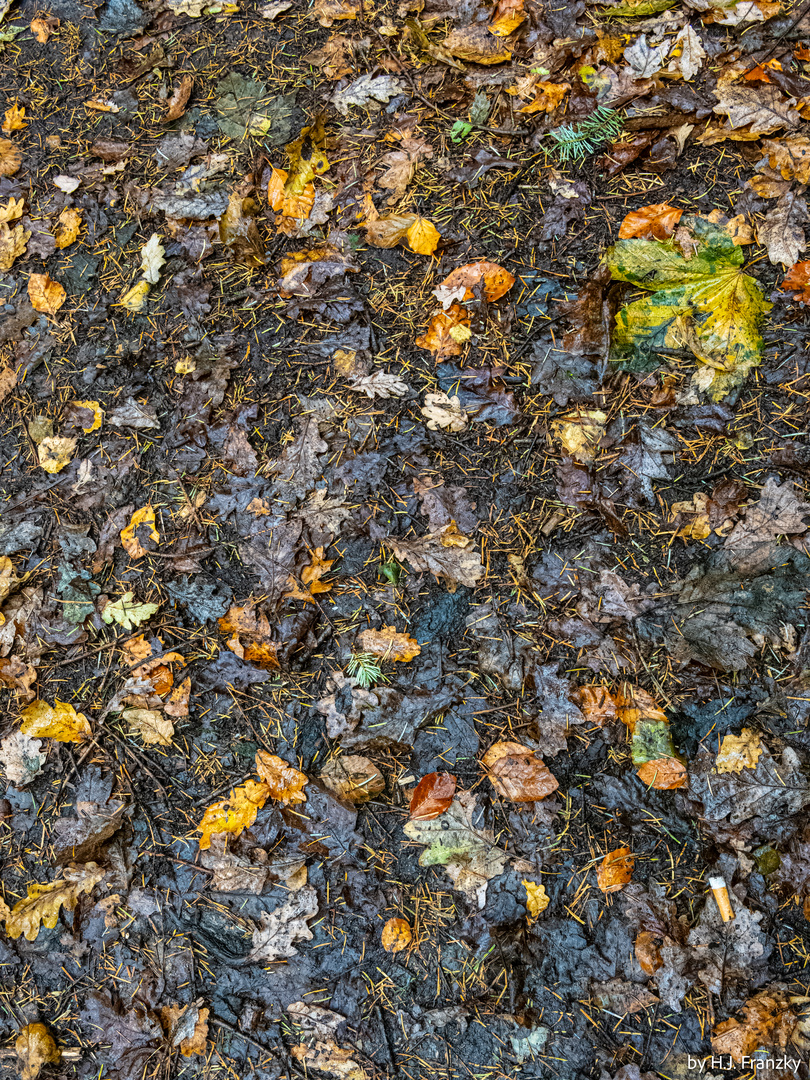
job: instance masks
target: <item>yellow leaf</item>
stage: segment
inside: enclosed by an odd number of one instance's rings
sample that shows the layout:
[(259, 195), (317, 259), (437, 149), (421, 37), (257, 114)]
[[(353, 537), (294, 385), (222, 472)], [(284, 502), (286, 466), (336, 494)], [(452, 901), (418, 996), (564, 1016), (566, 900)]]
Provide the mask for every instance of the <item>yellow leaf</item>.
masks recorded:
[(284, 804), (291, 804), (305, 802), (307, 797), (302, 790), (308, 782), (308, 777), (302, 772), (289, 765), (281, 758), (265, 751), (259, 750), (256, 755), (255, 762), (257, 774), (268, 785), (270, 797)]
[(140, 312), (144, 307), (146, 298), (151, 288), (150, 283), (143, 278), (133, 286), (123, 295), (118, 303), (131, 312)]
[(28, 293), (30, 301), (35, 310), (50, 315), (55, 315), (65, 302), (66, 296), (64, 288), (57, 282), (51, 279), (47, 273), (43, 274), (35, 273), (30, 276), (28, 283)]
[(559, 106), (566, 94), (570, 89), (570, 83), (552, 83), (540, 81), (535, 85), (535, 99), (518, 111), (524, 114), (532, 114), (538, 112), (551, 112)]
[(58, 473), (71, 462), (78, 439), (69, 437), (46, 436), (38, 444), (39, 465), (45, 471), (50, 474)]
[(55, 928), (62, 906), (68, 911), (74, 911), (80, 895), (90, 893), (94, 887), (105, 875), (106, 871), (93, 862), (80, 866), (65, 868), (64, 878), (45, 884), (33, 883), (28, 886), (28, 895), (14, 906), (6, 917), (6, 932), (13, 940), (23, 934), (28, 941), (35, 940), (42, 924), (48, 929)]
[(212, 834), (229, 833), (238, 837), (244, 829), (250, 827), (255, 820), (258, 812), (264, 805), (270, 795), (270, 785), (249, 780), (244, 784), (233, 789), (227, 798), (216, 802), (207, 809), (197, 829), (202, 834), (199, 843), (200, 850), (206, 850), (210, 847)]
[(608, 418), (606, 414), (600, 410), (581, 409), (574, 413), (552, 422), (551, 431), (560, 442), (566, 454), (582, 462), (592, 461), (598, 449), (598, 444), (604, 433)]
[(174, 726), (172, 720), (168, 718), (159, 710), (153, 710), (138, 708), (124, 710), (122, 717), (130, 726), (133, 732), (141, 737), (145, 744), (167, 746), (171, 745), (174, 732)]
[(288, 195), (284, 193), (288, 178), (287, 170), (273, 168), (268, 183), (267, 197), (270, 207), (284, 217), (292, 218), (300, 221), (308, 218), (314, 204), (315, 196), (315, 188), (313, 183), (307, 183), (300, 193)]
[(11, 222), (20, 218), (24, 211), (24, 200), (21, 198), (17, 199), (11, 197), (6, 207), (0, 206), (0, 222)]
[(90, 426), (83, 427), (84, 433), (90, 433), (100, 428), (102, 424), (104, 414), (102, 409), (97, 401), (89, 400), (83, 400), (79, 401), (74, 401), (72, 405), (93, 411), (93, 420)]
[(385, 248), (392, 248), (403, 240), (411, 227), (419, 220), (416, 214), (403, 214), (401, 215), (388, 215), (383, 217), (367, 218), (364, 224), (366, 231), (368, 244)]
[(16, 259), (24, 253), (31, 234), (20, 222), (12, 228), (4, 222), (0, 222), (0, 270), (5, 271), (10, 269)]
[(73, 705), (55, 700), (53, 708), (42, 700), (36, 700), (22, 712), (21, 732), (31, 737), (48, 737), (60, 742), (81, 742), (92, 734), (90, 724), (84, 713), (77, 713)]
[(550, 903), (550, 899), (543, 885), (527, 880), (523, 880), (522, 883), (526, 889), (527, 899), (527, 911), (529, 920), (533, 921), (537, 919), (540, 913), (546, 909)]
[(329, 570), (334, 560), (323, 560), (324, 548), (319, 546), (312, 554), (311, 563), (301, 570), (301, 581), (308, 587), (308, 591), (300, 588), (291, 574), (289, 581), (290, 591), (285, 594), (287, 598), (311, 601), (315, 594), (331, 591), (332, 583), (327, 583), (320, 580)]
[(358, 640), (362, 651), (393, 661), (409, 662), (420, 654), (421, 650), (416, 640), (405, 633), (398, 633), (394, 626), (390, 625), (381, 630), (367, 629), (358, 634)]
[(762, 753), (761, 738), (758, 733), (745, 727), (739, 737), (731, 734), (724, 736), (722, 744), (715, 763), (718, 773), (741, 773), (744, 768), (755, 769)]
[(15, 1043), (15, 1048), (20, 1064), (20, 1074), (21, 1080), (36, 1080), (44, 1064), (59, 1064), (61, 1057), (61, 1053), (45, 1025), (40, 1022), (27, 1025), (20, 1029), (20, 1033)]
[(8, 176), (16, 174), (20, 167), (22, 160), (22, 154), (20, 150), (12, 141), (5, 139), (0, 139), (0, 176)]
[(78, 237), (82, 222), (82, 211), (71, 208), (65, 208), (61, 212), (56, 224), (54, 235), (57, 248), (64, 249), (74, 242)]
[[(119, 532), (122, 545), (129, 556), (134, 559), (139, 559), (147, 553), (147, 549), (142, 546), (140, 537), (155, 542), (159, 542), (159, 534), (155, 527), (155, 514), (152, 506), (148, 505), (135, 511), (132, 516), (128, 525)], [(140, 535), (135, 535), (137, 529)]]
[(391, 918), (385, 924), (382, 931), (382, 946), (386, 952), (394, 954), (398, 953), (405, 949), (412, 941), (412, 931), (408, 922), (402, 918)]
[(134, 603), (134, 591), (128, 590), (118, 600), (107, 604), (102, 612), (102, 620), (108, 624), (115, 622), (122, 626), (125, 630), (130, 630), (144, 622), (160, 608), (158, 603)]
[(328, 171), (330, 165), (322, 147), (324, 136), (323, 122), (320, 118), (315, 124), (302, 130), (299, 138), (285, 147), (290, 165), (289, 175), (284, 186), (284, 198), (299, 197), (314, 178)]
[(5, 112), (4, 122), (1, 129), (5, 135), (17, 130), (21, 130), (28, 126), (24, 119), (25, 115), (25, 107), (20, 108), (16, 103)]
[(407, 229), (406, 236), (411, 250), (418, 254), (430, 255), (434, 253), (440, 239), (440, 234), (433, 224), (426, 218), (417, 217), (416, 221)]
[(492, 15), (492, 20), (489, 26), (489, 32), (499, 37), (507, 37), (524, 22), (527, 16), (524, 10), (525, 0), (498, 0)]

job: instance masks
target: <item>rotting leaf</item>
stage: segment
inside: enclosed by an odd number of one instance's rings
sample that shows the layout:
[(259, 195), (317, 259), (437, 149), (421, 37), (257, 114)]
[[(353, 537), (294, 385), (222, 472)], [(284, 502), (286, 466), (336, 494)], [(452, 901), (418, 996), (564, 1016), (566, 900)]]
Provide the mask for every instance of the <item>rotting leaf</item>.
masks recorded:
[(62, 437), (50, 435), (40, 440), (37, 447), (40, 467), (49, 474), (56, 474), (66, 467), (72, 460), (78, 440), (71, 437)]
[(46, 759), (45, 754), (41, 753), (42, 742), (21, 731), (17, 731), (0, 740), (0, 760), (8, 780), (19, 789), (26, 787), (38, 776)]
[(49, 1064), (58, 1065), (61, 1060), (61, 1052), (44, 1023), (30, 1023), (21, 1028), (14, 1047), (20, 1066), (20, 1080), (37, 1080), (43, 1066)]
[(397, 632), (395, 626), (385, 626), (380, 630), (368, 629), (361, 631), (358, 637), (358, 643), (362, 651), (392, 662), (409, 662), (422, 653), (420, 647), (414, 638), (405, 633)]
[(52, 930), (58, 921), (60, 910), (73, 911), (81, 895), (90, 893), (106, 874), (106, 870), (91, 862), (81, 866), (67, 867), (62, 878), (46, 884), (29, 883), (27, 897), (17, 902), (5, 918), (6, 932), (10, 938), (17, 939), (22, 933), (29, 942), (35, 940), (42, 925)]
[(298, 955), (294, 943), (299, 940), (310, 941), (314, 936), (306, 923), (318, 913), (318, 901), (316, 891), (310, 886), (304, 886), (284, 904), (262, 915), (260, 926), (253, 933), (252, 949), (246, 958), (248, 962), (272, 962)]
[(558, 782), (542, 760), (532, 749), (516, 742), (502, 741), (494, 744), (487, 750), (482, 759), (482, 765), (486, 768), (488, 778), (499, 794), (514, 802), (535, 802), (546, 798), (558, 788)]
[[(463, 342), (469, 338), (470, 315), (458, 302), (453, 301), (448, 310), (438, 311), (432, 317), (429, 325), (424, 334), (416, 338), (415, 344), (419, 347), (435, 353), (436, 364), (463, 353)], [(459, 333), (459, 328), (468, 331), (465, 337)]]
[(715, 764), (718, 773), (739, 773), (744, 769), (755, 769), (762, 753), (761, 736), (753, 730), (748, 728), (743, 728), (740, 736), (728, 734), (724, 736)]
[(138, 734), (145, 744), (152, 745), (171, 746), (174, 734), (174, 726), (172, 720), (164, 715), (163, 711), (141, 708), (131, 708), (123, 711), (122, 718), (134, 733)]
[(320, 779), (329, 790), (339, 797), (353, 803), (361, 803), (366, 802), (382, 794), (385, 789), (385, 781), (379, 769), (366, 757), (359, 755), (344, 755), (329, 761), (320, 774)]
[(453, 300), (466, 301), (475, 299), (475, 287), (482, 283), (484, 299), (489, 303), (495, 302), (510, 290), (516, 279), (511, 273), (498, 264), (484, 260), (480, 260), (457, 268), (450, 273), (433, 292), (446, 309)]
[[(452, 523), (436, 533), (430, 533), (413, 540), (386, 536), (386, 542), (392, 549), (397, 560), (409, 563), (416, 571), (429, 571), (438, 580), (443, 580), (452, 588), (459, 584), (473, 588), (484, 574), (484, 568), (478, 551), (471, 540), (460, 535)], [(464, 543), (456, 542), (460, 538)]]
[(605, 856), (600, 864), (597, 874), (597, 884), (601, 891), (606, 894), (621, 890), (631, 880), (634, 868), (635, 861), (628, 847), (619, 847)]
[(142, 541), (149, 541), (156, 543), (159, 539), (159, 534), (155, 526), (155, 512), (150, 504), (135, 511), (128, 524), (120, 533), (121, 544), (129, 556), (134, 559), (138, 559), (146, 555), (148, 549), (144, 547)]
[(409, 818), (413, 821), (424, 821), (431, 820), (445, 813), (452, 803), (456, 791), (457, 779), (453, 774), (445, 772), (436, 772), (425, 775), (418, 783), (411, 796), (409, 808)]

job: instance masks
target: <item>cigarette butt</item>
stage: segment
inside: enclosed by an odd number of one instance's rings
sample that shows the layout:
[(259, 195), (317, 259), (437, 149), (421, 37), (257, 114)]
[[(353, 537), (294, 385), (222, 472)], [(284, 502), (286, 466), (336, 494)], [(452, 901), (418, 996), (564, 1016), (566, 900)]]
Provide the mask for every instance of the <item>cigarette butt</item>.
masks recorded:
[(731, 903), (728, 890), (725, 881), (722, 877), (711, 877), (708, 882), (716, 902), (722, 918), (725, 923), (735, 919), (735, 915)]

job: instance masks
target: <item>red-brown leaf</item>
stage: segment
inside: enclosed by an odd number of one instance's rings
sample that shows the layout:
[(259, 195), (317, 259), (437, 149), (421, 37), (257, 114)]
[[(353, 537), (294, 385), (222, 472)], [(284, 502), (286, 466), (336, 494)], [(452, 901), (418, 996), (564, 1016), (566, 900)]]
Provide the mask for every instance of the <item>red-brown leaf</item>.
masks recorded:
[(412, 794), (410, 805), (410, 819), (420, 821), (433, 819), (444, 813), (450, 806), (456, 789), (457, 779), (453, 774), (434, 772), (423, 777)]

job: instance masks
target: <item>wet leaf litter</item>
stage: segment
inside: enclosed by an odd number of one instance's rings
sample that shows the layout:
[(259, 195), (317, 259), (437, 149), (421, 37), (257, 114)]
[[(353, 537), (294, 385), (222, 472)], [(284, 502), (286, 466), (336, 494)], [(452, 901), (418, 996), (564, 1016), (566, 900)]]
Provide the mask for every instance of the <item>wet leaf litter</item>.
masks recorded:
[(394, 3), (110, 0), (97, 5), (0, 3), (0, 478), (0, 769), (2, 1066), (10, 1075), (122, 1080), (227, 1072), (358, 1080), (525, 1076), (644, 1080), (720, 1070), (803, 1077), (810, 1033), (806, 948), (810, 915), (807, 607), (810, 449), (806, 437), (810, 22), (799, 4), (710, 0), (553, 4), (535, 0)]

